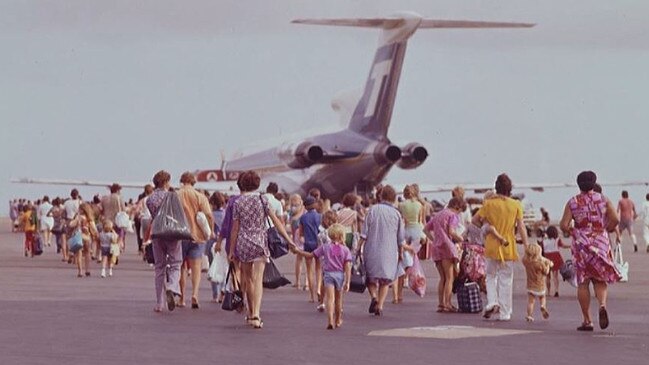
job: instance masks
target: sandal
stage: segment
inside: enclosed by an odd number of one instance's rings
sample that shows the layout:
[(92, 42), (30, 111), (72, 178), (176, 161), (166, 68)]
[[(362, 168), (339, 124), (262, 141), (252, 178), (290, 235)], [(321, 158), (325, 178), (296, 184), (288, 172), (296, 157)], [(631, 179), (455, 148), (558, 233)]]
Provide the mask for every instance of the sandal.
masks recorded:
[(438, 307), (436, 311), (438, 313), (443, 313), (445, 311), (445, 307), (442, 305), (438, 305)]
[(371, 301), (368, 311), (371, 315), (372, 314), (376, 312), (376, 307), (378, 303), (376, 299), (374, 298), (372, 298)]
[(588, 322), (590, 323), (582, 323), (582, 325), (576, 329), (579, 331), (593, 331), (594, 328), (592, 322)]
[(534, 318), (531, 316), (526, 316), (525, 318), (527, 322), (534, 322)]
[(252, 323), (253, 328), (255, 329), (259, 329), (263, 328), (263, 321), (258, 317), (254, 317), (249, 319), (251, 320), (249, 321), (253, 322), (257, 322), (257, 324)]
[(601, 329), (605, 329), (607, 328), (609, 324), (609, 320), (606, 308), (605, 306), (601, 306), (599, 310), (599, 325)]
[(191, 298), (191, 308), (194, 309), (199, 309), (199, 304), (197, 299), (195, 298)]
[(546, 308), (545, 307), (541, 307), (540, 310), (542, 314), (543, 319), (548, 319), (550, 315)]

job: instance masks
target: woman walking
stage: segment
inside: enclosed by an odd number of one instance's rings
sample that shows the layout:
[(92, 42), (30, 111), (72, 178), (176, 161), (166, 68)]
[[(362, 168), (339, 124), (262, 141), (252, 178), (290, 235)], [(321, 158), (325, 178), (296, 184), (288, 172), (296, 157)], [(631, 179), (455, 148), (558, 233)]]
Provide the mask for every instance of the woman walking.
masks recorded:
[(455, 274), (455, 266), (459, 261), (458, 250), (455, 243), (462, 242), (463, 238), (457, 232), (460, 221), (459, 214), (466, 210), (466, 202), (461, 198), (455, 197), (451, 199), (446, 208), (434, 216), (427, 225), (425, 230), (426, 234), (432, 242), (432, 256), (440, 277), (438, 287), (438, 312), (457, 312), (457, 308), (451, 304), (452, 290)]
[[(157, 238), (152, 241), (153, 248), (155, 276), (156, 305), (153, 312), (162, 312), (164, 305), (165, 296), (167, 305), (169, 311), (175, 310), (175, 297), (180, 296), (180, 268), (182, 261), (182, 248), (179, 240), (166, 240)], [(147, 198), (146, 205), (150, 212), (153, 220), (155, 218), (169, 190), (171, 177), (168, 172), (161, 170), (154, 175), (153, 179), (154, 187), (154, 192)]]
[[(584, 171), (577, 176), (577, 183), (581, 192), (569, 200), (565, 207), (563, 216), (560, 223), (562, 231), (570, 233), (573, 238), (572, 253), (575, 267), (578, 286), (578, 299), (583, 317), (582, 325), (576, 329), (580, 331), (593, 331), (593, 325), (590, 314), (590, 291), (589, 286), (592, 281), (597, 300), (599, 304), (599, 325), (601, 329), (607, 328), (609, 324), (607, 309), (607, 284), (616, 282), (620, 280), (620, 276), (613, 263), (608, 232), (614, 231), (619, 221), (615, 209), (610, 201), (600, 194), (594, 191), (596, 180), (596, 174), (591, 171)], [(570, 223), (574, 221), (574, 228)]]
[(369, 313), (378, 316), (382, 316), (384, 303), (388, 292), (388, 287), (397, 277), (398, 270), (399, 252), (401, 247), (415, 255), (415, 252), (405, 242), (405, 231), (401, 214), (395, 206), (396, 198), (396, 192), (390, 185), (383, 187), (380, 194), (381, 202), (371, 207), (366, 215), (358, 251), (362, 252), (366, 273), (367, 286), (371, 299)]
[(255, 171), (247, 171), (242, 174), (238, 182), (239, 187), (241, 191), (241, 195), (234, 204), (229, 256), (231, 261), (236, 261), (240, 263), (242, 287), (247, 299), (247, 306), (248, 312), (246, 318), (247, 323), (257, 329), (262, 328), (263, 322), (260, 316), (261, 303), (263, 292), (262, 284), (264, 269), (269, 256), (268, 243), (266, 231), (266, 217), (270, 218), (280, 234), (294, 247), (293, 241), (286, 232), (282, 223), (269, 207), (268, 200), (260, 194), (253, 194), (260, 186), (260, 177)]

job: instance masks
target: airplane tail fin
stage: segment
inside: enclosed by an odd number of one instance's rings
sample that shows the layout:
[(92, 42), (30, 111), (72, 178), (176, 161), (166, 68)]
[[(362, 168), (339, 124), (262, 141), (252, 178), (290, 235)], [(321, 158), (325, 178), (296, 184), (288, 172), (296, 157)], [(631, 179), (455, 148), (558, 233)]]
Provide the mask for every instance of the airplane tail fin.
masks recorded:
[(349, 129), (374, 139), (386, 139), (390, 123), (399, 80), (408, 40), (418, 28), (432, 29), (437, 28), (522, 28), (535, 26), (534, 24), (524, 23), (424, 19), (416, 13), (399, 13), (391, 17), (385, 18), (355, 18), (333, 19), (296, 19), (292, 23), (300, 24), (359, 27), (381, 29), (379, 42), (372, 65), (362, 96), (356, 105), (349, 122)]

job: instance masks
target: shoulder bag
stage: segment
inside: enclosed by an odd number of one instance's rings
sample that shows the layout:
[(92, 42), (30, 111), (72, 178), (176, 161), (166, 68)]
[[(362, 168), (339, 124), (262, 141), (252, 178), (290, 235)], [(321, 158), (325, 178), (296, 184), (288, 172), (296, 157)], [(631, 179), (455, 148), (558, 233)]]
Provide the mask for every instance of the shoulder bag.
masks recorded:
[(266, 206), (263, 201), (261, 194), (260, 195), (260, 200), (266, 221), (268, 222), (269, 228), (267, 229), (268, 245), (269, 250), (271, 258), (276, 259), (285, 255), (289, 253), (288, 245), (284, 238), (280, 235), (275, 226), (271, 226), (271, 222), (269, 217), (266, 211)]

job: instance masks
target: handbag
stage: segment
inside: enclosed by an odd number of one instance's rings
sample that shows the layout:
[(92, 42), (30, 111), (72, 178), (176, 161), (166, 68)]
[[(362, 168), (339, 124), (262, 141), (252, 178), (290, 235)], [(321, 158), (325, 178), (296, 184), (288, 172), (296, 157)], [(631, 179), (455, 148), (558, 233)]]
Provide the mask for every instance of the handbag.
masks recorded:
[(180, 199), (176, 192), (168, 192), (165, 197), (160, 207), (158, 212), (151, 225), (151, 236), (153, 239), (174, 240), (183, 240), (192, 241), (193, 239)]
[(260, 196), (260, 200), (262, 204), (262, 208), (264, 211), (265, 218), (268, 223), (269, 227), (267, 230), (268, 246), (271, 258), (276, 259), (285, 255), (289, 253), (288, 245), (287, 243), (274, 226), (271, 226), (271, 222), (269, 217), (266, 211), (266, 207), (264, 203), (261, 194)]
[(430, 247), (429, 242), (424, 242), (426, 243), (422, 243), (420, 248), (417, 254), (417, 257), (421, 260), (427, 260), (429, 257), (429, 251)]
[(357, 293), (364, 293), (366, 286), (366, 274), (363, 261), (359, 254), (352, 267), (350, 282), (350, 291)]
[(226, 279), (226, 286), (223, 302), (221, 308), (227, 311), (233, 311), (242, 309), (244, 305), (243, 300), (243, 294), (240, 288), (239, 284), (234, 276), (234, 264), (230, 263)]
[(291, 283), (288, 279), (281, 275), (281, 274), (272, 260), (270, 260), (266, 265), (264, 269), (263, 278), (263, 287), (269, 289), (275, 289), (287, 285)]

